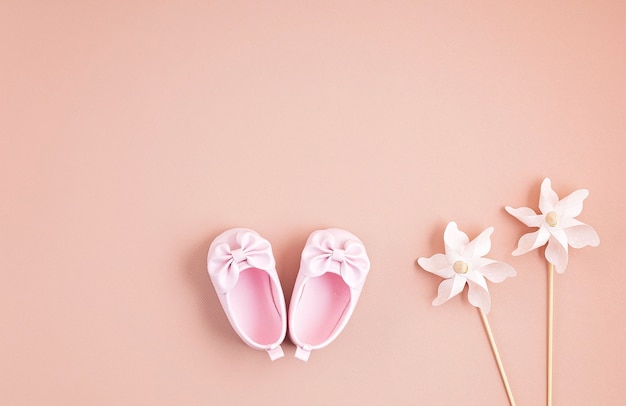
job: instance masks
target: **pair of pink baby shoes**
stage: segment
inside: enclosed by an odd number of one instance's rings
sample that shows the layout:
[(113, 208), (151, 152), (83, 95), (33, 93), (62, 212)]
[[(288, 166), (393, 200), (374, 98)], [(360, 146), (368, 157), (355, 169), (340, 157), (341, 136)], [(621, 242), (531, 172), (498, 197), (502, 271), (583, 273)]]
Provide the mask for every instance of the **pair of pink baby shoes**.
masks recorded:
[[(345, 327), (355, 308), (371, 264), (362, 242), (352, 234), (340, 228), (314, 231), (309, 237), (302, 253), (301, 261), (289, 308), (289, 330), (291, 341), (298, 347), (294, 356), (306, 362), (312, 350), (323, 348), (335, 339)], [(284, 356), (281, 346), (287, 331), (287, 315), (285, 301), (270, 243), (253, 230), (241, 228), (226, 231), (218, 236), (210, 246), (207, 263), (208, 271), (223, 308), (233, 328), (245, 343), (253, 348), (267, 351), (272, 361)]]

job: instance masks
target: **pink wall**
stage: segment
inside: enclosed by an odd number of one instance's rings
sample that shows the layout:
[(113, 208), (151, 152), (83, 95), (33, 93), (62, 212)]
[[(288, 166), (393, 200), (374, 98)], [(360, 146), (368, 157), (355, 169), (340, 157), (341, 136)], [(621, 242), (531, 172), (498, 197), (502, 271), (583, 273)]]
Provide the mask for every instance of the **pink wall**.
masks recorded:
[[(105, 404), (343, 404), (504, 405), (507, 401), (479, 316), (464, 294), (437, 308), (431, 306), (440, 279), (419, 269), (414, 259), (441, 251), (444, 225), (452, 219), (472, 237), (488, 226), (495, 226), (491, 255), (517, 268), (518, 277), (491, 287), (493, 306), (490, 319), (518, 405), (544, 404), (546, 272), (541, 250), (514, 259), (510, 254), (526, 227), (504, 212), (503, 205), (537, 207), (540, 180), (549, 175), (560, 197), (582, 187), (592, 192), (579, 219), (594, 226), (603, 241), (599, 247), (571, 251), (568, 271), (556, 277), (554, 405), (618, 405), (626, 398), (624, 289), (626, 106), (626, 5), (623, 1), (499, 2), (407, 1), (247, 2), (155, 1), (43, 2), (8, 0), (0, 8), (0, 403), (64, 405)], [(220, 232), (234, 226), (252, 227), (272, 242), (286, 295), (290, 296), (304, 242), (313, 229), (335, 226), (355, 232), (367, 246), (373, 267), (353, 319), (338, 340), (303, 363), (293, 358), (294, 345), (285, 343), (287, 358), (271, 363), (266, 354), (246, 348), (231, 329), (206, 274), (205, 255), (211, 240)]]

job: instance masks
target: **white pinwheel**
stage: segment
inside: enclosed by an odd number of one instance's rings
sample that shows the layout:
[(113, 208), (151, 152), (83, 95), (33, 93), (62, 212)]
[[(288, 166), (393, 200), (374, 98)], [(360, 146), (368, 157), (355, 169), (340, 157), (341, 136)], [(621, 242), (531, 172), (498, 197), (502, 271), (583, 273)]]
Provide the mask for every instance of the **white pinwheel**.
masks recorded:
[(491, 302), (486, 280), (497, 283), (516, 275), (515, 269), (506, 263), (483, 257), (491, 250), (491, 242), (490, 238), (495, 228), (490, 227), (479, 234), (475, 239), (470, 242), (468, 236), (460, 230), (455, 222), (450, 222), (444, 232), (445, 254), (436, 254), (429, 258), (424, 257), (418, 258), (418, 264), (425, 270), (446, 279), (439, 285), (437, 298), (433, 301), (433, 305), (437, 306), (457, 295), (464, 289), (466, 282), (469, 286), (468, 299), (473, 306), (478, 307), (485, 313), (489, 313)]
[(568, 263), (568, 245), (574, 248), (581, 248), (587, 246), (598, 246), (600, 241), (597, 232), (590, 226), (574, 218), (582, 212), (584, 199), (590, 194), (585, 188), (577, 190), (560, 200), (551, 186), (550, 178), (545, 178), (542, 183), (539, 204), (540, 214), (535, 213), (531, 208), (523, 207), (515, 209), (509, 206), (504, 207), (507, 212), (529, 227), (538, 227), (538, 230), (524, 235), (519, 239), (518, 246), (513, 252), (514, 256), (522, 255), (547, 243), (545, 254), (546, 260), (554, 266), (557, 273), (564, 273)]

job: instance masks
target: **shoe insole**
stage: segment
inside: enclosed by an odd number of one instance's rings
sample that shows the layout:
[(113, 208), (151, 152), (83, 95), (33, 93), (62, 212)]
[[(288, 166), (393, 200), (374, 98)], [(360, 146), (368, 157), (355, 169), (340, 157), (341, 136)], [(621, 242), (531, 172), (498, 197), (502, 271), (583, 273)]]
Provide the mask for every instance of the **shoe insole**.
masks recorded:
[(350, 301), (350, 289), (339, 275), (328, 272), (321, 276), (309, 279), (305, 285), (294, 316), (293, 326), (296, 336), (303, 342), (312, 345), (319, 345), (326, 341), (334, 331), (342, 316), (347, 308)]
[(282, 325), (277, 303), (275, 303), (274, 290), (269, 275), (264, 271), (254, 268), (250, 268), (241, 272), (235, 288), (230, 291), (230, 304), (235, 318), (244, 333), (256, 343), (269, 345), (274, 343), (280, 338)]

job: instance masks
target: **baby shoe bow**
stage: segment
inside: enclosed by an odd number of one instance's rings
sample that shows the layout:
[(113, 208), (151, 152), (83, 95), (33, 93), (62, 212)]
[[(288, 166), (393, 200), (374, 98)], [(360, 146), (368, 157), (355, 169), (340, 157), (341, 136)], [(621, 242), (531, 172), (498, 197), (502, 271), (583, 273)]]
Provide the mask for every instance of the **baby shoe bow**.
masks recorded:
[(244, 231), (237, 234), (236, 240), (240, 248), (233, 249), (226, 243), (222, 243), (216, 246), (214, 254), (210, 259), (209, 269), (210, 275), (214, 277), (216, 282), (215, 287), (221, 294), (229, 291), (236, 285), (239, 278), (239, 273), (244, 269), (248, 267), (245, 263), (252, 267), (265, 270), (269, 270), (275, 266), (269, 242), (261, 238), (256, 234), (248, 231)]
[(302, 259), (304, 263), (308, 262), (309, 266), (305, 268), (303, 273), (310, 277), (315, 277), (320, 276), (330, 271), (334, 271), (340, 275), (349, 287), (354, 288), (360, 287), (364, 284), (369, 268), (370, 264), (365, 250), (362, 244), (354, 240), (350, 240), (346, 241), (342, 248), (337, 247), (335, 236), (331, 233), (325, 230), (320, 230), (312, 236), (312, 241), (304, 249), (302, 255)]

